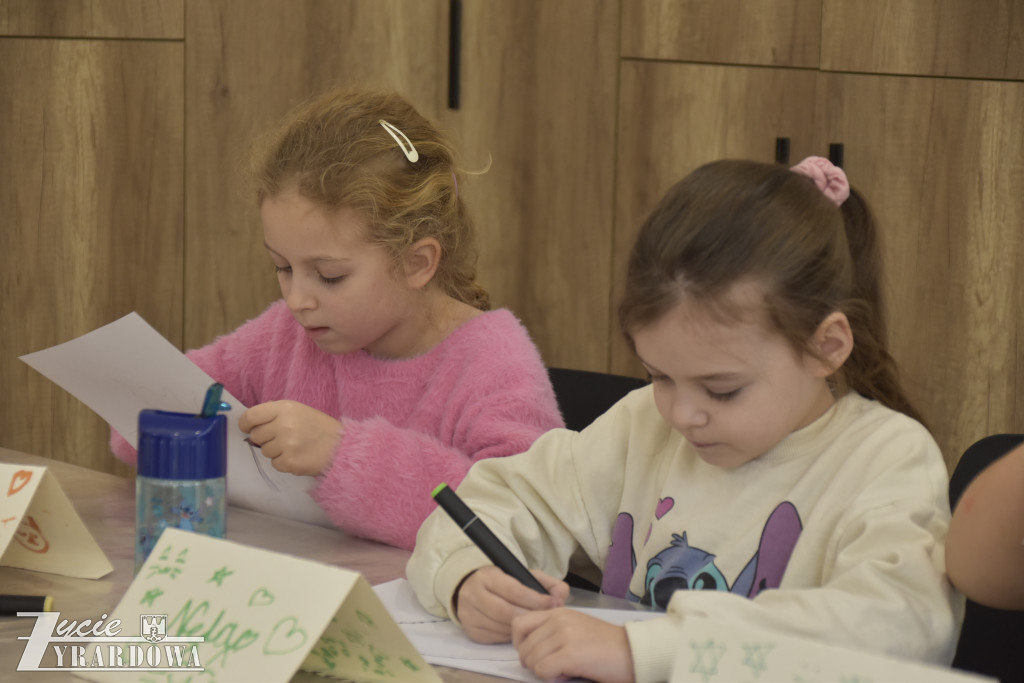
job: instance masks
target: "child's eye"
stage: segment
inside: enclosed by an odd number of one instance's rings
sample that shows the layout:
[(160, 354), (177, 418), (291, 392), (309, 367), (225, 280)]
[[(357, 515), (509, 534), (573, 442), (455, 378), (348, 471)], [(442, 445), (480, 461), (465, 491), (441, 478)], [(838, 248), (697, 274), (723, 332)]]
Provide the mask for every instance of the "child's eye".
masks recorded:
[(718, 393), (720, 392), (715, 392), (709, 389), (706, 389), (708, 396), (714, 400), (723, 402), (728, 401), (736, 397), (740, 393), (741, 389), (731, 390), (733, 391)]
[(336, 284), (340, 282), (344, 279), (344, 275), (333, 277), (327, 277), (322, 274), (317, 273), (318, 278), (324, 283), (330, 285)]
[(290, 273), (291, 271), (291, 267), (287, 267), (287, 266), (284, 267), (275, 265), (274, 267), (276, 272), (279, 273)]

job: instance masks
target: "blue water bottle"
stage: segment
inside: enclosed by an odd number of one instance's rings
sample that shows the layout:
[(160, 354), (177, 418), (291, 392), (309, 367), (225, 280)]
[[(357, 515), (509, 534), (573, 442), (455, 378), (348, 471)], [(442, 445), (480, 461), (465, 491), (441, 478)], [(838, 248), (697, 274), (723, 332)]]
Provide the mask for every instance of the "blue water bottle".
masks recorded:
[(155, 410), (144, 410), (139, 413), (138, 432), (138, 463), (136, 481), (136, 534), (135, 573), (140, 569), (165, 528), (173, 527), (221, 538), (225, 537), (227, 455), (226, 420), (224, 415), (185, 414)]

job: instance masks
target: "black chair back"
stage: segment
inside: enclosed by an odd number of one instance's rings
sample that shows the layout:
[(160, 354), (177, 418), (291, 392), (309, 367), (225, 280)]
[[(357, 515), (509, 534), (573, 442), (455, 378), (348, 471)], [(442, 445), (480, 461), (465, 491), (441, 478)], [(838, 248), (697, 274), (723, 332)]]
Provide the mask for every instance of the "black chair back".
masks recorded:
[(619, 400), (631, 391), (647, 384), (646, 380), (634, 377), (580, 370), (561, 368), (549, 368), (548, 372), (559, 407), (568, 429), (580, 431), (591, 423)]

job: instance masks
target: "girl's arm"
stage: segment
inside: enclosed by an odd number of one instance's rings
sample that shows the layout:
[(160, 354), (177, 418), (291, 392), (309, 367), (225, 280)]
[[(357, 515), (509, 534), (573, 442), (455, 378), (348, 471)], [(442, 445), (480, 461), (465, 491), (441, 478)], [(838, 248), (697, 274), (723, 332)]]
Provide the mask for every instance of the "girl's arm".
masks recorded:
[[(512, 457), (486, 460), (473, 467), (457, 492), (474, 512), (527, 567), (557, 577), (564, 576), (576, 550), (580, 550), (600, 567), (612, 541), (612, 526), (622, 498), (624, 470), (636, 400), (627, 397), (581, 433), (558, 429), (543, 434), (526, 453)], [(406, 574), (421, 604), (432, 613), (459, 621), (455, 603), (456, 593), (469, 573), (492, 564), (445, 512), (437, 508), (423, 524), (417, 536), (415, 548), (407, 566)], [(646, 432), (657, 431), (658, 425), (646, 423), (633, 427)], [(635, 464), (641, 472), (649, 463), (640, 457)]]
[(490, 392), (481, 392), (476, 384), (459, 386), (464, 395), (428, 396), (425, 400), (447, 401), (452, 407), (444, 421), (452, 421), (453, 437), (450, 444), (438, 436), (414, 428), (398, 427), (381, 416), (358, 420), (344, 419), (340, 447), (311, 495), (335, 523), (346, 531), (405, 548), (412, 548), (420, 524), (437, 507), (430, 493), (442, 482), (456, 488), (473, 464), (480, 461), (524, 452), (545, 432), (563, 425), (542, 366), (530, 372), (513, 372)]
[(950, 580), (967, 597), (983, 605), (1000, 609), (1024, 610), (1024, 442), (1016, 448), (987, 467), (972, 480), (965, 490), (954, 512), (946, 544), (946, 563)]

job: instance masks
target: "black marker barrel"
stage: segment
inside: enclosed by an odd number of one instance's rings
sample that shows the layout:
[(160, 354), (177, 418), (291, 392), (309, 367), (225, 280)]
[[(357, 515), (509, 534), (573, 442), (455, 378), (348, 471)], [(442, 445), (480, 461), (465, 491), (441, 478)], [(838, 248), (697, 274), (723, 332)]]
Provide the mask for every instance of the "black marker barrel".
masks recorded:
[(436, 501), (449, 515), (453, 520), (496, 566), (525, 585), (543, 594), (549, 594), (540, 583), (519, 560), (491, 531), (455, 493), (447, 484), (442, 483), (431, 493)]
[(16, 616), (18, 612), (46, 612), (51, 611), (52, 605), (52, 597), (48, 596), (18, 595), (1, 594), (0, 597), (0, 616)]

